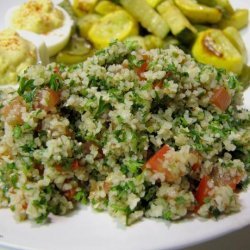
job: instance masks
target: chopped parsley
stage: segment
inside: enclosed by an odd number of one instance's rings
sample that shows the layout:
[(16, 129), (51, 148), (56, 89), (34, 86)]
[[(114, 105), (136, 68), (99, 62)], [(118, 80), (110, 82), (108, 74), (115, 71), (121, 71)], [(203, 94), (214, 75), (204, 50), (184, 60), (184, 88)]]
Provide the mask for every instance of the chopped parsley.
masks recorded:
[(100, 118), (102, 114), (103, 115), (109, 108), (110, 110), (110, 104), (105, 102), (102, 97), (100, 97), (99, 102), (99, 104), (95, 114), (94, 117), (96, 119)]

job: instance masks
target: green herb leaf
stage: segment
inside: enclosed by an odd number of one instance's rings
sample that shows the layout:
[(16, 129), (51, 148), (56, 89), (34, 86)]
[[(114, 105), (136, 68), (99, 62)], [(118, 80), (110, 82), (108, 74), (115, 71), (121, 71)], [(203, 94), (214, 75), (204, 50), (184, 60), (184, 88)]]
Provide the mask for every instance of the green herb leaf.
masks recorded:
[(110, 104), (105, 102), (102, 97), (100, 97), (99, 102), (99, 104), (96, 112), (94, 118), (96, 119), (100, 118), (100, 116), (104, 113), (110, 108)]
[(36, 218), (35, 220), (37, 224), (42, 224), (46, 222), (48, 218), (48, 213), (44, 213), (46, 214), (43, 214)]
[(49, 85), (52, 90), (57, 91), (61, 88), (62, 82), (62, 81), (58, 74), (52, 74), (50, 79), (49, 81)]
[(236, 88), (238, 84), (238, 81), (236, 77), (237, 76), (231, 75), (228, 80), (228, 85), (230, 89), (235, 89)]
[(162, 217), (164, 218), (162, 219), (168, 220), (172, 220), (172, 216), (173, 216), (171, 211), (169, 209), (168, 211), (164, 211)]
[(21, 138), (22, 134), (22, 130), (20, 126), (15, 126), (13, 130), (13, 136), (16, 140), (17, 139)]
[(87, 196), (86, 198), (86, 193), (83, 191), (79, 191), (79, 193), (78, 191), (74, 197), (75, 200), (80, 202), (85, 205), (88, 203)]
[(19, 95), (23, 95), (25, 91), (33, 90), (35, 87), (33, 83), (34, 83), (34, 79), (31, 79), (29, 80), (23, 77), (24, 78), (18, 77), (19, 85), (19, 87), (17, 91)]

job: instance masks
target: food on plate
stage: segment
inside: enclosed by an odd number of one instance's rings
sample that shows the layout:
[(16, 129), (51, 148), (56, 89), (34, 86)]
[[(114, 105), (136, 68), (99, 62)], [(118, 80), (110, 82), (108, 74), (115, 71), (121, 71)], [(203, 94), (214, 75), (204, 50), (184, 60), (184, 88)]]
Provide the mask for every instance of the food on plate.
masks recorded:
[[(144, 48), (153, 48), (145, 46), (145, 40), (147, 36), (153, 36), (158, 39), (157, 43), (152, 43), (153, 46), (166, 49), (169, 45), (169, 41), (184, 47), (186, 51), (191, 53), (190, 49), (199, 38), (201, 32), (213, 29), (222, 29), (235, 27), (241, 29), (248, 25), (248, 9), (235, 10), (228, 0), (215, 0), (211, 1), (203, 0), (198, 1), (192, 0), (179, 1), (177, 0), (148, 0), (132, 1), (128, 0), (114, 1), (92, 1), (82, 0), (80, 1), (70, 1), (73, 6), (73, 13), (76, 5), (81, 5), (86, 7), (82, 7), (81, 17), (77, 19), (78, 34), (91, 42), (96, 49), (101, 48), (105, 46), (114, 39), (122, 41), (129, 40), (137, 41)], [(239, 34), (238, 42), (229, 35), (227, 43), (235, 50), (241, 49), (240, 54), (245, 47), (238, 43), (241, 39)], [(129, 32), (128, 28), (131, 22), (130, 18), (124, 18), (124, 9), (130, 13), (134, 20), (134, 27), (139, 26), (139, 32)], [(218, 65), (214, 63), (213, 58), (207, 57), (205, 62), (217, 67)], [(233, 71), (240, 75), (242, 67), (240, 62), (239, 68)], [(200, 62), (200, 57), (195, 54), (192, 55)], [(243, 56), (245, 64), (247, 54), (245, 52)], [(63, 5), (71, 5), (65, 0)], [(75, 10), (75, 14), (79, 16), (78, 10)], [(217, 36), (216, 32), (211, 36)], [(178, 39), (173, 39), (173, 36)]]
[(121, 5), (133, 16), (140, 22), (143, 27), (153, 34), (161, 38), (163, 38), (168, 34), (169, 30), (169, 28), (167, 24), (157, 12), (145, 1), (141, 2), (140, 0), (121, 0)]
[(242, 54), (237, 49), (231, 42), (223, 32), (223, 31), (216, 29), (207, 29), (207, 30), (200, 32), (192, 48), (192, 53), (195, 58), (200, 62), (206, 64), (210, 64), (218, 68), (223, 68), (230, 72), (230, 71), (239, 74), (242, 72), (243, 65), (245, 61)]
[(229, 26), (230, 27), (226, 27), (223, 31), (224, 35), (228, 38), (234, 47), (239, 51), (243, 58), (243, 62), (246, 63), (247, 63), (247, 49), (243, 40), (239, 32), (235, 27)]
[(22, 30), (27, 30), (39, 34), (45, 34), (55, 29), (60, 28), (63, 24), (64, 20), (64, 16), (61, 10), (54, 8), (53, 3), (49, 0), (30, 0), (25, 3), (12, 9), (10, 24), (12, 28)]
[(173, 35), (177, 37), (184, 42), (188, 43), (194, 39), (197, 33), (197, 31), (195, 27), (191, 25), (189, 21), (182, 13), (173, 2), (169, 1), (165, 1), (157, 7), (158, 12), (159, 12), (168, 25)]
[[(69, 65), (78, 63), (84, 61), (87, 57), (92, 55), (98, 49), (105, 48), (111, 42), (115, 40), (122, 41), (137, 41), (144, 49), (159, 48), (168, 48), (170, 44), (178, 45), (188, 53), (192, 54), (192, 48), (196, 48), (201, 45), (199, 40), (205, 31), (213, 32), (210, 37), (216, 37), (219, 31), (223, 31), (223, 36), (227, 38), (227, 45), (232, 48), (233, 52), (238, 51), (242, 56), (244, 65), (240, 62), (238, 67), (230, 66), (227, 61), (220, 65), (221, 59), (218, 64), (217, 58), (204, 56), (193, 52), (193, 55), (198, 61), (218, 67), (223, 67), (227, 64), (226, 69), (240, 75), (244, 73), (244, 80), (248, 74), (245, 74), (247, 55), (245, 52), (245, 46), (240, 35), (233, 28), (240, 30), (248, 25), (249, 14), (247, 9), (234, 9), (228, 0), (187, 0), (183, 1), (175, 0), (121, 0), (115, 1), (105, 0), (101, 1), (95, 0), (62, 0), (62, 2), (55, 4), (50, 0), (27, 0), (27, 2), (19, 6), (15, 6), (8, 11), (5, 17), (7, 27), (12, 27), (18, 31), (23, 30), (28, 30), (40, 35), (42, 40), (45, 42), (50, 60), (60, 62)], [(87, 44), (92, 50), (87, 53), (82, 53), (81, 48), (78, 46), (81, 39), (83, 42), (82, 48)], [(219, 41), (213, 41), (214, 44)], [(79, 47), (79, 51), (75, 50)], [(240, 58), (236, 57), (236, 61)]]
[(28, 0), (27, 2), (19, 6), (15, 6), (8, 11), (5, 17), (6, 26), (10, 27), (16, 30), (23, 30), (30, 31), (41, 36), (41, 38), (45, 43), (47, 47), (49, 55), (50, 57), (56, 54), (66, 46), (69, 40), (71, 34), (71, 30), (73, 25), (73, 21), (67, 12), (63, 9), (58, 6), (54, 6), (51, 0)]
[(95, 10), (95, 12), (101, 15), (105, 15), (115, 11), (123, 9), (118, 5), (113, 3), (114, 2), (108, 1), (100, 1), (96, 6), (94, 10)]
[(45, 45), (38, 37), (29, 32), (22, 32), (18, 33), (11, 29), (7, 29), (0, 32), (0, 85), (6, 84), (6, 83), (10, 84), (17, 83), (17, 75), (23, 72), (27, 67), (35, 64), (38, 62), (44, 63), (44, 64), (48, 63), (48, 57)]
[(222, 14), (220, 10), (216, 8), (209, 7), (205, 5), (202, 5), (192, 0), (174, 0), (175, 3), (180, 9), (184, 14), (186, 16), (193, 22), (196, 23), (218, 23), (222, 18)]
[(10, 208), (18, 220), (34, 220), (38, 223), (46, 222), (50, 214), (64, 215), (80, 203), (85, 204), (89, 202), (97, 211), (107, 211), (123, 223), (129, 225), (144, 217), (160, 218), (172, 221), (197, 215), (208, 218), (239, 211), (240, 207), (238, 192), (246, 187), (249, 179), (250, 127), (250, 112), (240, 107), (242, 103), (242, 87), (235, 74), (207, 65), (200, 64), (177, 47), (171, 46), (167, 49), (155, 49), (148, 51), (141, 49), (131, 40), (125, 43), (113, 42), (109, 47), (98, 52), (81, 64), (70, 66), (59, 65), (54, 63), (46, 66), (38, 65), (28, 68), (19, 78), (19, 87), (17, 91), (10, 89), (0, 90), (1, 105), (0, 113), (0, 206)]
[(123, 10), (119, 10), (112, 13), (110, 13), (101, 18), (89, 29), (88, 36), (89, 40), (94, 44), (96, 48), (100, 49), (101, 48), (107, 47), (112, 40), (123, 40), (129, 36), (136, 35), (138, 34), (138, 28), (137, 24), (134, 19), (130, 14)]
[(220, 21), (222, 22), (219, 23), (219, 27), (224, 28), (230, 26), (232, 26), (240, 30), (248, 26), (249, 20), (249, 11), (246, 9), (240, 9), (238, 10), (237, 10), (231, 15)]
[(56, 58), (56, 62), (60, 63), (69, 64), (74, 64), (79, 63), (87, 59), (87, 57), (93, 54), (92, 46), (91, 45), (86, 39), (78, 37), (73, 36), (70, 42), (64, 50), (57, 54)]
[(70, 0), (70, 1), (72, 4), (73, 9), (76, 14), (80, 17), (85, 15), (87, 13), (91, 12), (94, 8), (98, 1), (99, 0)]

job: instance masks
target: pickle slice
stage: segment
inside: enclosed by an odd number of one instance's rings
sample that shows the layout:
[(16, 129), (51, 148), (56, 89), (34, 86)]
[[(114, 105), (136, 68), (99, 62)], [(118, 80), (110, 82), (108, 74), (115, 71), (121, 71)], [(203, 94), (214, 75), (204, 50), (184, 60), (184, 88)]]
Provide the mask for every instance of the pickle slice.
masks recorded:
[(224, 34), (221, 30), (213, 29), (209, 29), (205, 31), (200, 32), (192, 48), (192, 53), (196, 60), (199, 62), (212, 65), (218, 68), (224, 68), (228, 71), (235, 72), (233, 73), (240, 74), (243, 67), (243, 58), (236, 48), (232, 44)]
[(119, 10), (109, 14), (103, 17), (92, 26), (89, 31), (88, 36), (95, 46), (95, 47), (99, 49), (108, 46), (111, 41), (114, 40), (118, 40), (122, 41), (123, 40), (129, 36), (138, 34), (138, 25), (131, 15), (127, 13), (127, 12), (123, 10)]
[(196, 1), (192, 0), (175, 0), (175, 2), (178, 7), (186, 17), (190, 20), (195, 23), (217, 23), (221, 20), (222, 16), (222, 13), (216, 8), (214, 8), (199, 4)]

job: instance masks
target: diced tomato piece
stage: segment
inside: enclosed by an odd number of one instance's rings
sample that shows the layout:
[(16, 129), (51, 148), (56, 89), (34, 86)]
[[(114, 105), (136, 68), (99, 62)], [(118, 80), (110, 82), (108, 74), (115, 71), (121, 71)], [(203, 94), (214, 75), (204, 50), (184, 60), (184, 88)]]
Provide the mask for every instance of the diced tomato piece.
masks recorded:
[(196, 158), (196, 162), (192, 165), (192, 169), (194, 172), (198, 172), (201, 168), (202, 164), (202, 156), (196, 151), (192, 152), (192, 153)]
[(72, 170), (76, 170), (80, 168), (80, 165), (78, 160), (75, 160), (73, 161), (71, 166)]
[(156, 89), (156, 88), (161, 89), (163, 88), (163, 81), (162, 80), (160, 81), (154, 82), (153, 84), (153, 88)]
[(164, 159), (164, 155), (170, 150), (170, 148), (169, 146), (165, 144), (162, 148), (155, 153), (147, 162), (146, 164), (146, 168), (150, 168), (152, 170), (156, 172), (161, 172), (165, 169), (162, 168), (162, 163)]
[(111, 187), (111, 184), (109, 182), (105, 181), (103, 185), (103, 190), (104, 188), (105, 193), (108, 193)]
[(205, 203), (205, 199), (209, 196), (209, 191), (210, 193), (211, 189), (208, 184), (209, 180), (210, 180), (208, 176), (204, 176), (201, 180), (198, 187), (195, 197), (199, 205), (200, 206), (204, 204)]
[(236, 190), (236, 186), (240, 183), (241, 179), (241, 177), (239, 176), (234, 176), (236, 177), (226, 180), (228, 179), (220, 179), (220, 184), (223, 185), (227, 185), (231, 187), (234, 192)]
[(11, 125), (21, 125), (23, 124), (22, 115), (22, 111), (24, 107), (26, 107), (22, 97), (18, 96), (15, 98), (8, 104), (1, 109), (1, 114), (7, 122), (8, 123)]
[(230, 104), (232, 99), (228, 91), (225, 87), (221, 87), (215, 90), (213, 95), (211, 101), (214, 105), (223, 111), (226, 111)]
[(58, 66), (56, 66), (53, 71), (55, 73), (60, 73), (60, 70)]
[(55, 167), (58, 172), (62, 172), (63, 170), (61, 165), (56, 165)]
[(64, 193), (64, 194), (68, 200), (73, 200), (74, 197), (76, 193), (76, 189), (74, 188), (73, 188), (65, 192)]
[(23, 203), (22, 207), (25, 211), (26, 210), (28, 206), (27, 202), (25, 202), (26, 203)]
[(34, 107), (37, 108), (42, 109), (48, 112), (52, 110), (60, 101), (60, 93), (59, 91), (55, 91), (49, 88), (48, 88), (41, 91), (37, 94)]
[(198, 162), (192, 165), (192, 170), (196, 172), (197, 171), (201, 168), (201, 164)]
[(143, 59), (144, 61), (140, 67), (135, 69), (136, 72), (140, 80), (145, 80), (145, 78), (142, 74), (147, 71), (148, 67), (148, 57), (147, 55), (143, 55)]

